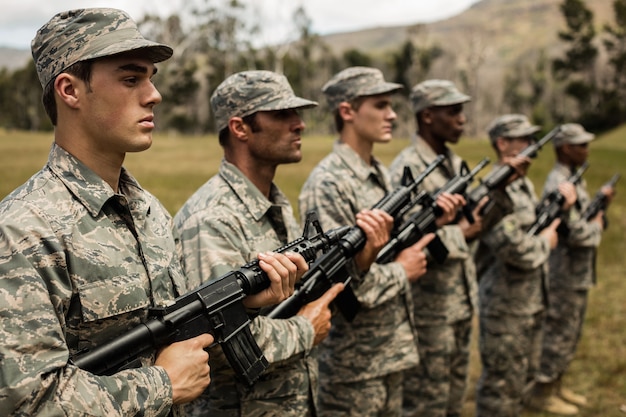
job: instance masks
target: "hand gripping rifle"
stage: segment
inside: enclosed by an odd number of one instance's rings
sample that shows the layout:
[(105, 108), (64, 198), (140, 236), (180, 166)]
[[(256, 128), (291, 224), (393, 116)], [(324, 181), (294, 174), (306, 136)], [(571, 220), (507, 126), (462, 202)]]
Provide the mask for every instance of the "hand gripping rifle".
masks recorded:
[[(470, 212), (474, 210), (481, 200), (488, 195), (494, 190), (504, 186), (511, 176), (515, 174), (515, 169), (508, 164), (504, 164), (493, 171), (484, 178), (477, 187), (470, 191), (467, 197), (468, 202), (467, 206)], [(543, 146), (554, 138), (561, 131), (561, 125), (557, 126), (537, 142), (530, 145), (520, 152), (519, 155), (534, 158), (537, 156), (538, 152)], [(489, 211), (489, 203), (482, 208), (482, 213)]]
[[(565, 201), (565, 197), (556, 189), (545, 196), (541, 201), (536, 208), (536, 219), (534, 223), (527, 232), (527, 235), (531, 236), (539, 234), (544, 229), (550, 225), (554, 220), (560, 216), (562, 206)], [(588, 167), (588, 163), (586, 161), (574, 174), (569, 177), (567, 181), (575, 185), (579, 183), (582, 178), (582, 176)], [(568, 233), (565, 224), (563, 227), (559, 226), (561, 233)]]
[[(442, 213), (435, 200), (444, 192), (452, 194), (465, 194), (467, 188), (472, 182), (477, 173), (489, 163), (489, 158), (484, 158), (471, 172), (464, 162), (461, 172), (450, 180), (432, 197), (427, 193), (421, 193), (418, 204), (424, 207), (407, 218), (390, 240), (379, 253), (376, 262), (380, 264), (384, 264), (393, 261), (401, 251), (415, 243), (426, 234), (437, 231), (436, 220)], [(438, 236), (436, 236), (428, 245), (429, 250), (434, 259), (441, 264), (447, 259), (448, 250)], [(474, 222), (471, 212), (463, 211), (469, 222)]]
[[(342, 282), (346, 285), (345, 289), (336, 296), (335, 304), (348, 321), (352, 321), (360, 308), (360, 303), (349, 285), (351, 278), (347, 270), (348, 263), (364, 246), (366, 242), (366, 237), (362, 229), (355, 225), (340, 239), (338, 245), (334, 246), (317, 260), (305, 274), (302, 278), (302, 284), (291, 297), (281, 303), (269, 313), (267, 317), (278, 318), (286, 318), (291, 317), (297, 313), (301, 307), (318, 298), (335, 283)], [(380, 209), (397, 218), (406, 205), (416, 201), (413, 196), (419, 184), (437, 167), (443, 162), (444, 157), (440, 155), (435, 161), (431, 163), (421, 175), (414, 180), (408, 166), (404, 170), (402, 184), (375, 204), (371, 209)]]
[[(211, 333), (222, 348), (226, 357), (240, 379), (251, 386), (267, 367), (268, 363), (252, 335), (249, 327), (250, 319), (242, 302), (245, 295), (257, 293), (268, 287), (270, 283), (266, 273), (260, 268), (258, 260), (254, 260), (241, 267), (201, 286), (194, 290), (175, 299), (171, 305), (149, 309), (147, 320), (124, 334), (88, 351), (79, 352), (71, 358), (71, 362), (80, 368), (98, 375), (111, 375), (122, 370), (140, 366), (139, 357), (143, 355), (175, 342), (189, 339), (204, 333)], [(308, 263), (314, 261), (320, 251), (325, 251), (337, 244), (340, 238), (348, 231), (349, 227), (334, 229), (324, 234), (314, 212), (307, 217), (303, 236), (276, 250), (276, 252), (284, 252), (288, 251), (300, 253)], [(318, 232), (314, 237), (308, 237), (312, 224)]]
[[(602, 192), (602, 188), (609, 187), (614, 189), (616, 184), (619, 179), (621, 174), (617, 173), (612, 176), (610, 180), (601, 187), (596, 193), (589, 205), (586, 209), (583, 214), (583, 218), (589, 221), (595, 217), (600, 211), (606, 211), (608, 202), (607, 200), (607, 196)], [(604, 227), (606, 228), (608, 225), (608, 221), (605, 214), (604, 219)]]

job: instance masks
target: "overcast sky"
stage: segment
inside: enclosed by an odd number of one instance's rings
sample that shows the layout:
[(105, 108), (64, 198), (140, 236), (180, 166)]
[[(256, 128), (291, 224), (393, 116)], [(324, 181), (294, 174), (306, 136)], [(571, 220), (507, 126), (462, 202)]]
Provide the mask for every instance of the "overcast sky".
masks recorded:
[[(289, 34), (293, 32), (293, 26), (290, 21), (293, 11), (298, 4), (303, 4), (308, 15), (311, 19), (313, 31), (319, 34), (326, 34), (375, 27), (430, 22), (446, 18), (461, 12), (479, 0), (284, 0), (242, 0), (247, 4), (253, 5), (262, 33), (261, 38), (267, 42), (279, 42), (289, 40)], [(86, 7), (113, 7), (125, 10), (138, 21), (147, 12), (164, 16), (171, 14), (173, 10), (180, 10), (182, 4), (191, 0), (20, 0), (0, 0), (0, 46), (29, 49), (31, 40), (38, 29), (56, 13), (65, 10)], [(214, 3), (221, 0), (210, 0)]]

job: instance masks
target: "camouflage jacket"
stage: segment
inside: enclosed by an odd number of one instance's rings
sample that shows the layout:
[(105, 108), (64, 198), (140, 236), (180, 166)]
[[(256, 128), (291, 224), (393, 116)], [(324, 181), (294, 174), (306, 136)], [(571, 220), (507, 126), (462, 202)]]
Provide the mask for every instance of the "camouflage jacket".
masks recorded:
[[(576, 185), (577, 203), (561, 218), (568, 230), (567, 236), (559, 236), (559, 242), (557, 246), (551, 253), (549, 258), (550, 272), (550, 288), (555, 287), (573, 290), (583, 290), (591, 288), (595, 282), (595, 264), (596, 250), (600, 243), (602, 231), (602, 226), (596, 222), (587, 222), (581, 215), (590, 203), (590, 197), (587, 191), (586, 183), (584, 179)], [(557, 190), (560, 183), (566, 181), (573, 173), (568, 166), (557, 163), (548, 176), (543, 191), (544, 196), (552, 191)]]
[(481, 315), (498, 315), (502, 313), (516, 315), (531, 315), (543, 310), (547, 303), (547, 287), (548, 259), (550, 248), (548, 240), (540, 236), (528, 236), (525, 231), (536, 221), (535, 208), (538, 201), (531, 181), (525, 176), (514, 181), (505, 188), (513, 204), (513, 213), (506, 215), (491, 229), (482, 234), (475, 258), (479, 280), (479, 307)]
[(164, 208), (122, 168), (118, 193), (93, 172), (57, 145), (53, 145), (47, 165), (0, 203), (0, 310), (2, 343), (0, 347), (0, 407), (3, 415), (30, 416), (166, 416), (172, 407), (172, 387), (163, 368), (151, 366), (121, 372), (112, 376), (102, 377), (80, 370), (67, 361), (70, 354), (96, 346), (128, 330), (146, 317), (146, 307), (165, 304), (186, 290), (171, 228), (171, 219)]
[[(297, 224), (288, 200), (276, 186), (272, 185), (270, 201), (232, 164), (222, 160), (219, 172), (193, 194), (175, 216), (175, 222), (180, 233), (184, 259), (183, 264), (189, 280), (195, 285), (214, 279), (257, 258), (259, 252), (273, 250), (299, 237)], [(252, 332), (271, 365), (250, 390), (236, 380), (234, 373), (219, 348), (211, 349), (210, 360), (212, 382), (208, 390), (190, 406), (193, 415), (246, 416), (261, 415), (267, 406), (282, 416), (302, 416), (302, 409), (309, 407), (317, 386), (317, 369), (316, 358), (311, 353), (314, 335), (312, 324), (305, 318), (297, 316), (287, 320), (277, 320), (258, 315), (252, 322)]]
[[(353, 322), (347, 322), (340, 313), (334, 316), (330, 333), (321, 345), (320, 354), (320, 374), (332, 381), (347, 382), (369, 379), (406, 369), (417, 364), (418, 357), (415, 336), (412, 327), (412, 307), (408, 281), (402, 265), (393, 262), (385, 265), (374, 264), (365, 275), (357, 274), (355, 264), (351, 265), (353, 287), (362, 307)], [(310, 210), (316, 210), (324, 230), (346, 225), (355, 225), (356, 213), (363, 209), (369, 209), (391, 190), (388, 174), (385, 167), (374, 158), (370, 167), (348, 145), (338, 142), (331, 153), (316, 166), (303, 186), (299, 199), (301, 218)]]
[[(440, 264), (429, 257), (428, 269), (425, 275), (411, 285), (415, 309), (415, 319), (419, 326), (447, 324), (470, 318), (477, 307), (477, 287), (475, 265), (462, 231), (458, 225), (451, 224), (438, 229), (437, 234), (450, 252), (444, 264)], [(421, 137), (417, 136), (415, 144), (401, 151), (390, 166), (392, 183), (396, 186), (400, 184), (405, 166), (410, 167), (414, 176), (419, 175), (438, 156)], [(444, 163), (424, 179), (419, 189), (433, 193), (443, 186), (460, 171), (462, 162), (461, 158), (448, 149)], [(420, 209), (416, 207), (413, 211)]]

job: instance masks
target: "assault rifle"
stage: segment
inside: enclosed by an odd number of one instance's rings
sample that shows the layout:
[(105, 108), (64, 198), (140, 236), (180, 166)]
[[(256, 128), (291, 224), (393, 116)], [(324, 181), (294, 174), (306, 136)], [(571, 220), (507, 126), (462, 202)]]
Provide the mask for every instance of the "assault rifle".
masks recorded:
[[(140, 366), (140, 356), (175, 342), (189, 339), (204, 333), (211, 333), (222, 348), (226, 357), (240, 379), (251, 387), (268, 365), (267, 361), (252, 335), (249, 327), (250, 319), (241, 300), (248, 294), (256, 294), (269, 286), (269, 277), (260, 267), (257, 259), (241, 267), (205, 284), (190, 292), (177, 298), (171, 305), (149, 309), (147, 320), (124, 334), (88, 351), (79, 352), (71, 358), (71, 362), (80, 368), (98, 375), (111, 375), (122, 370)], [(276, 252), (284, 252), (288, 251), (300, 253), (308, 263), (314, 261), (320, 251), (325, 251), (336, 245), (341, 237), (348, 231), (348, 227), (334, 229), (326, 233), (323, 232), (315, 213), (311, 213), (307, 219), (302, 237), (276, 250)], [(317, 234), (309, 238), (312, 226), (317, 230)]]
[[(615, 188), (616, 183), (620, 178), (620, 174), (616, 172), (609, 181), (602, 186), (596, 193), (589, 205), (586, 209), (583, 214), (583, 218), (589, 221), (595, 217), (600, 211), (605, 211), (607, 208), (607, 203), (608, 203), (606, 195), (602, 192), (602, 188), (607, 187)], [(605, 215), (604, 217), (604, 221), (605, 229), (608, 225), (608, 221)]]
[[(318, 298), (335, 283), (342, 282), (346, 285), (346, 289), (338, 294), (335, 300), (335, 304), (346, 319), (352, 321), (360, 308), (360, 303), (352, 291), (346, 291), (351, 278), (347, 270), (348, 263), (364, 246), (366, 242), (366, 236), (362, 229), (355, 225), (340, 239), (338, 245), (334, 246), (317, 260), (305, 274), (302, 278), (302, 285), (298, 287), (292, 296), (281, 303), (267, 315), (272, 318), (287, 318), (292, 316), (304, 305)], [(409, 168), (405, 168), (401, 185), (389, 193), (374, 205), (371, 209), (381, 209), (396, 218), (406, 205), (416, 201), (413, 196), (419, 184), (435, 169), (443, 162), (444, 158), (440, 154), (425, 170), (421, 175), (414, 179)]]
[[(480, 181), (479, 185), (470, 192), (467, 197), (468, 202), (467, 206), (470, 212), (474, 210), (481, 200), (488, 195), (494, 190), (504, 186), (511, 176), (515, 175), (515, 169), (508, 164), (504, 164), (493, 171)], [(538, 152), (543, 146), (554, 138), (561, 131), (561, 125), (557, 126), (537, 142), (530, 145), (520, 152), (519, 155), (534, 158), (537, 156)], [(489, 203), (481, 209), (483, 213), (489, 211)]]
[[(389, 241), (379, 253), (376, 262), (380, 264), (384, 264), (393, 261), (401, 251), (417, 242), (426, 234), (437, 230), (436, 220), (442, 213), (440, 207), (436, 205), (436, 200), (444, 191), (453, 194), (464, 194), (478, 172), (484, 168), (489, 162), (489, 158), (484, 158), (471, 172), (465, 163), (463, 163), (461, 172), (450, 180), (433, 196), (428, 193), (420, 193), (418, 204), (423, 208), (410, 216), (400, 226)], [(435, 237), (428, 245), (429, 250), (434, 259), (440, 264), (445, 261), (449, 252), (439, 237)], [(470, 222), (474, 221), (471, 212), (463, 212)]]
[[(551, 224), (556, 219), (560, 216), (561, 208), (566, 198), (556, 189), (545, 196), (541, 201), (536, 208), (536, 219), (534, 223), (527, 232), (527, 235), (531, 236), (536, 235)], [(586, 161), (574, 174), (569, 177), (567, 181), (575, 185), (579, 183), (584, 173), (588, 167), (588, 163)], [(562, 233), (567, 233), (566, 226), (559, 226)]]

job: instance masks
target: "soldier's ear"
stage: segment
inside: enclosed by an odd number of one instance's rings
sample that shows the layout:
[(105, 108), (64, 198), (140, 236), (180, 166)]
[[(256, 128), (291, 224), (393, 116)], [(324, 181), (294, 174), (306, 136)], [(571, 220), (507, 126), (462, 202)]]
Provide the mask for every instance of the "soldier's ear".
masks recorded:
[(338, 112), (340, 116), (344, 121), (347, 120), (352, 120), (353, 118), (353, 110), (352, 106), (349, 102), (345, 101), (339, 104), (338, 108)]
[(248, 136), (248, 131), (249, 127), (246, 125), (241, 117), (231, 117), (228, 122), (228, 127), (232, 137), (236, 140), (243, 141), (247, 140)]
[(509, 141), (502, 137), (498, 137), (495, 142), (495, 147), (499, 154), (501, 155), (505, 155), (505, 151), (506, 151), (508, 147)]
[[(86, 84), (84, 82), (80, 85), (80, 80), (76, 77), (67, 73), (61, 73), (54, 79), (54, 86), (55, 94), (60, 100), (64, 104), (71, 108), (77, 108), (79, 104), (82, 91), (86, 90)], [(82, 85), (85, 85), (83, 90)]]

